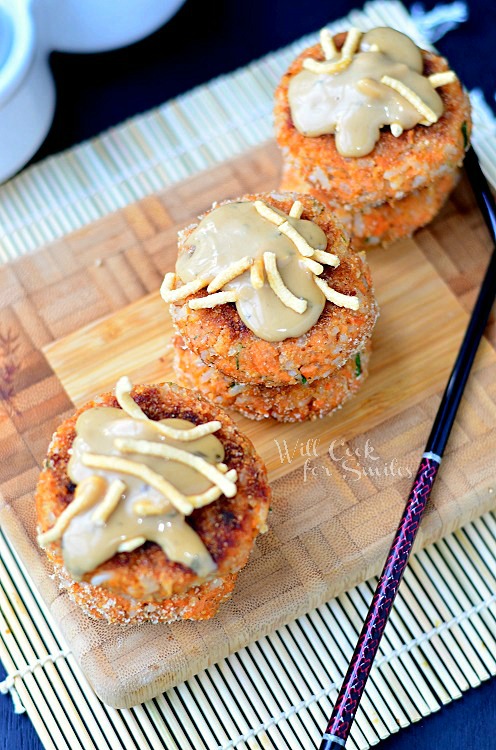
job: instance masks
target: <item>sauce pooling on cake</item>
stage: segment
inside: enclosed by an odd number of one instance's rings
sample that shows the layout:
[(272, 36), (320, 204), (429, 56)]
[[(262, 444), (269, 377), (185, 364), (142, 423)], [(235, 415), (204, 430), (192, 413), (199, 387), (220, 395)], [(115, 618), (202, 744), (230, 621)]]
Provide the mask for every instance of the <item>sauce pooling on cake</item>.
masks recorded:
[(326, 60), (304, 59), (302, 71), (293, 77), (289, 84), (289, 103), (294, 127), (304, 135), (314, 137), (326, 134), (335, 134), (336, 147), (339, 153), (348, 157), (364, 156), (372, 151), (379, 138), (381, 127), (388, 126), (395, 137), (419, 124), (428, 126), (436, 122), (443, 113), (443, 102), (435, 88), (457, 80), (452, 70), (428, 76), (423, 76), (423, 60), (421, 50), (404, 34), (389, 28), (376, 28), (363, 34), (356, 29), (350, 30), (340, 52), (335, 48), (331, 35), (325, 29), (321, 33), (321, 44)]
[[(235, 303), (240, 318), (258, 337), (267, 341), (279, 341), (306, 333), (319, 319), (327, 299), (337, 305), (356, 310), (359, 306), (358, 297), (339, 293), (320, 277), (324, 270), (324, 266), (337, 267), (340, 262), (338, 255), (325, 251), (328, 237), (315, 222), (302, 219), (303, 205), (296, 200), (288, 216), (260, 200), (232, 202), (215, 208), (204, 217), (185, 242), (186, 251), (180, 255), (176, 265), (176, 273), (166, 274), (160, 293), (166, 302), (178, 302), (206, 287), (207, 295), (190, 300), (188, 304), (191, 309), (211, 308), (221, 304)], [(183, 282), (183, 286), (176, 287), (178, 279)]]
[(58, 518), (54, 527), (38, 538), (42, 546), (60, 538), (65, 568), (77, 580), (119, 552), (132, 551), (148, 541), (158, 543), (171, 561), (182, 563), (201, 576), (207, 575), (217, 568), (198, 534), (186, 523), (186, 518), (192, 511), (217, 499), (223, 494), (232, 498), (236, 493), (236, 470), (229, 470), (224, 463), (224, 446), (213, 433), (220, 429), (222, 423), (214, 421), (195, 426), (191, 421), (177, 418), (154, 421), (149, 419), (131, 397), (131, 382), (126, 378), (121, 378), (116, 387), (116, 396), (121, 408), (95, 407), (84, 411), (77, 420), (71, 458), (68, 464), (68, 476), (76, 486), (75, 498)]

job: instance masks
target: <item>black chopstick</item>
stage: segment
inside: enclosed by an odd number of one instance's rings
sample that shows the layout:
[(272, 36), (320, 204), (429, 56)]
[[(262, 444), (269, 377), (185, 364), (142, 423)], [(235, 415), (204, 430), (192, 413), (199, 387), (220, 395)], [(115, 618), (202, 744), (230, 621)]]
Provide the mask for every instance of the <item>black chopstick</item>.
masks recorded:
[(496, 206), (488, 184), (482, 172), (475, 152), (470, 147), (464, 162), (466, 172), (495, 246), (459, 351), (432, 428), (404, 511), (344, 680), (330, 720), (321, 742), (320, 750), (338, 750), (345, 745), (375, 657), (419, 527), (422, 516), (433, 486), (467, 380), (496, 295)]

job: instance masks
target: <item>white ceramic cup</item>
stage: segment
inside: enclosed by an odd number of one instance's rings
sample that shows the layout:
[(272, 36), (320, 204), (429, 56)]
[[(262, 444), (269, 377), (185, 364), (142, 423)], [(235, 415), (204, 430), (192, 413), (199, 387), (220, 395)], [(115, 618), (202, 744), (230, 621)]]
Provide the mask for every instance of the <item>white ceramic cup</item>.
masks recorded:
[(184, 2), (184, 0), (35, 0), (34, 4), (42, 43), (48, 50), (83, 53), (109, 50), (130, 44), (149, 35), (170, 19)]
[(36, 35), (33, 20), (30, 11), (30, 0), (0, 0), (0, 182), (8, 178), (21, 168), (34, 154), (45, 138), (52, 122), (55, 104), (55, 90), (46, 55), (36, 46)]
[(0, 0), (0, 183), (12, 176), (34, 155), (48, 133), (55, 109), (55, 89), (48, 63), (48, 53), (53, 50), (72, 52), (95, 52), (127, 45), (150, 34), (167, 21), (185, 0)]

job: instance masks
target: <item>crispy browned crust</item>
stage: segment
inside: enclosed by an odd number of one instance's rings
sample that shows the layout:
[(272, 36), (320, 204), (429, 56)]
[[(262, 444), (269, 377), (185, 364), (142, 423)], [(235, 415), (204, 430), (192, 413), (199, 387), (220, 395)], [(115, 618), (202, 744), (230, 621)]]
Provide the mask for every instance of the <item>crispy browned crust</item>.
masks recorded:
[[(356, 251), (366, 250), (377, 244), (388, 245), (394, 241), (411, 235), (418, 229), (429, 223), (437, 214), (458, 182), (460, 174), (459, 169), (455, 169), (437, 178), (425, 187), (411, 192), (401, 199), (388, 201), (372, 206), (366, 205), (356, 208), (348, 209), (338, 205), (330, 206), (330, 210), (350, 234), (353, 247)], [(285, 189), (298, 191), (309, 189), (312, 195), (326, 205), (329, 195), (327, 191), (306, 185), (297, 168), (287, 163), (284, 170), (282, 185)]]
[[(238, 492), (234, 498), (222, 497), (205, 507), (194, 511), (187, 520), (202, 539), (217, 565), (217, 570), (207, 580), (200, 578), (189, 568), (169, 560), (159, 546), (150, 542), (132, 552), (117, 554), (84, 577), (81, 583), (70, 583), (68, 593), (89, 612), (112, 621), (128, 621), (146, 617), (147, 605), (152, 619), (204, 619), (213, 615), (234, 580), (233, 576), (246, 564), (255, 538), (265, 527), (270, 497), (265, 467), (248, 438), (242, 435), (227, 415), (198, 395), (172, 384), (153, 386), (136, 386), (132, 392), (135, 399), (149, 417), (155, 420), (172, 417), (187, 419), (196, 424), (216, 419), (223, 423), (216, 435), (224, 445), (226, 465), (238, 471)], [(67, 475), (69, 452), (75, 437), (75, 421), (83, 411), (98, 405), (119, 407), (113, 394), (107, 393), (86, 404), (60, 426), (54, 435), (48, 451), (46, 465), (40, 476), (35, 499), (40, 533), (49, 529), (73, 497), (74, 488)], [(62, 581), (71, 580), (63, 568), (60, 542), (50, 544), (46, 551)], [(90, 584), (95, 579), (100, 580), (98, 585)]]
[[(323, 189), (343, 206), (358, 208), (360, 204), (370, 204), (397, 199), (441, 176), (446, 169), (452, 170), (461, 164), (465, 149), (465, 140), (461, 125), (466, 122), (466, 135), (470, 138), (471, 122), (469, 98), (459, 81), (437, 89), (444, 103), (444, 113), (436, 123), (428, 127), (418, 125), (395, 138), (388, 128), (384, 128), (374, 150), (363, 158), (344, 157), (336, 150), (334, 134), (308, 137), (301, 134), (294, 126), (288, 101), (288, 88), (291, 78), (300, 72), (304, 58), (324, 59), (319, 43), (303, 51), (289, 67), (275, 93), (275, 127), (277, 140), (287, 161), (297, 160), (308, 191), (311, 187)], [(445, 59), (428, 51), (422, 51), (424, 62), (424, 76), (447, 70), (449, 66)], [(339, 34), (334, 37), (338, 49), (342, 46), (346, 34)]]
[(359, 364), (354, 356), (332, 375), (327, 378), (289, 386), (269, 387), (236, 383), (211, 366), (205, 365), (200, 358), (186, 347), (180, 336), (176, 336), (174, 340), (175, 353), (174, 362), (174, 369), (177, 382), (186, 387), (197, 390), (213, 403), (223, 407), (234, 409), (250, 419), (261, 420), (267, 418), (271, 418), (284, 422), (293, 422), (317, 419), (329, 415), (357, 392), (367, 378), (371, 348), (371, 340), (367, 341), (360, 353)]
[[(225, 375), (239, 382), (269, 386), (292, 385), (300, 383), (303, 377), (310, 382), (318, 378), (325, 378), (340, 368), (354, 354), (359, 351), (372, 332), (378, 313), (368, 263), (350, 249), (348, 238), (341, 226), (321, 203), (308, 195), (274, 192), (266, 194), (244, 196), (243, 200), (261, 200), (288, 213), (295, 199), (300, 200), (304, 207), (302, 218), (311, 220), (320, 226), (328, 238), (327, 251), (335, 253), (342, 261), (337, 269), (326, 268), (322, 276), (340, 293), (359, 296), (360, 308), (357, 312), (327, 302), (317, 323), (304, 335), (278, 342), (270, 342), (260, 339), (241, 321), (234, 304), (225, 304), (209, 309), (191, 310), (186, 302), (193, 297), (205, 296), (204, 290), (182, 302), (169, 307), (177, 329), (188, 347), (199, 355), (206, 364), (212, 364)], [(179, 234), (179, 253), (184, 252), (184, 243), (197, 225), (195, 223)]]

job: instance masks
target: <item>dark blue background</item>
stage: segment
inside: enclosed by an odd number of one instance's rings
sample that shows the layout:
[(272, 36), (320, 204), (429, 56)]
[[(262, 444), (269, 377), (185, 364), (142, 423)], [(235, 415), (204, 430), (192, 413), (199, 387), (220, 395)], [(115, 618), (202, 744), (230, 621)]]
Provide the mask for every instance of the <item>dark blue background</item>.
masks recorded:
[[(175, 18), (151, 37), (126, 49), (95, 55), (53, 54), (51, 62), (57, 85), (57, 109), (52, 129), (34, 161), (71, 146), (218, 75), (235, 69), (312, 31), (347, 14), (357, 4), (343, 0), (313, 0), (307, 3), (300, 0), (247, 0), (219, 0), (212, 2), (188, 0)], [(496, 680), (492, 680), (434, 715), (382, 743), (383, 750), (482, 750), (496, 750)], [(470, 19), (460, 28), (436, 44), (468, 88), (482, 87), (488, 102), (494, 106), (496, 27), (496, 4), (475, 0), (469, 0)], [(9, 698), (0, 696), (0, 750), (39, 750), (40, 744), (27, 718), (14, 716)], [(433, 2), (425, 2), (426, 9), (433, 7)]]

